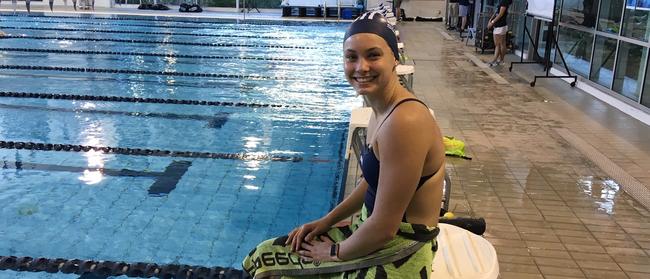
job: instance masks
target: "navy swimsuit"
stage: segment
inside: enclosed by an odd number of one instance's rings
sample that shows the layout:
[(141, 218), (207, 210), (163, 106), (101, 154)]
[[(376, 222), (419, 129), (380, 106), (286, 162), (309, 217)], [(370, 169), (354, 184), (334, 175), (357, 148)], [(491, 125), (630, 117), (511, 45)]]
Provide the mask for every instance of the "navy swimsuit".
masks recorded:
[[(369, 217), (373, 211), (378, 187), (380, 164), (373, 151), (371, 146), (367, 145), (362, 151), (361, 158), (361, 166), (362, 174), (369, 186), (365, 195), (364, 203), (368, 211)], [(407, 98), (397, 103), (375, 131), (380, 131), (378, 130), (398, 106), (407, 101), (415, 101), (421, 103), (426, 106), (422, 101), (414, 98)], [(418, 184), (417, 189), (418, 189), (430, 178), (436, 174), (436, 171), (433, 174), (421, 177)], [(406, 217), (404, 214), (403, 221), (406, 222)]]

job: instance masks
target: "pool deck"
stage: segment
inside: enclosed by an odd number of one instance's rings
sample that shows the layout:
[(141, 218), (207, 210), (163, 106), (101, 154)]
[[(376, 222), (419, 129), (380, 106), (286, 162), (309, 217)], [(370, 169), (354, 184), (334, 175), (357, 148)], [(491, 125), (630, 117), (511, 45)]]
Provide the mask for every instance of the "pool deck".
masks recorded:
[[(534, 88), (528, 86), (535, 70), (538, 75), (542, 69), (539, 65), (515, 66), (514, 73), (508, 72), (508, 65), (489, 68), (481, 61), (490, 61), (492, 54), (480, 55), (459, 39), (457, 32), (446, 32), (442, 23), (400, 23), (399, 29), (407, 52), (416, 65), (414, 92), (434, 109), (443, 133), (465, 141), (471, 161), (449, 157), (447, 163), (453, 183), (450, 209), (457, 213), (486, 218), (488, 226), (486, 237), (497, 248), (502, 278), (650, 278), (650, 211), (623, 190), (636, 191), (640, 202), (648, 202), (650, 182), (650, 127), (559, 79), (539, 80)], [(513, 54), (508, 59), (517, 59)]]

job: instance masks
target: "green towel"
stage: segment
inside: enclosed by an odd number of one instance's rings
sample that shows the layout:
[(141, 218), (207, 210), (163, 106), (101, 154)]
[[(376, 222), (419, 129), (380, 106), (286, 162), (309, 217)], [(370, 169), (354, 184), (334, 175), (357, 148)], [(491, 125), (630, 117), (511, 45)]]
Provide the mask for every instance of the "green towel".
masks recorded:
[(445, 154), (448, 156), (453, 156), (471, 160), (471, 158), (466, 156), (465, 155), (465, 144), (464, 142), (453, 137), (447, 136), (443, 136), (443, 143), (445, 147)]
[[(326, 262), (316, 265), (312, 262), (301, 260), (298, 254), (290, 252), (290, 246), (284, 246), (287, 236), (270, 239), (263, 242), (250, 252), (243, 262), (243, 269), (255, 278), (406, 278), (430, 278), (433, 258), (437, 249), (436, 237), (439, 231), (437, 227), (432, 228), (419, 224), (413, 224), (402, 222), (395, 238), (389, 242), (380, 250), (363, 257), (351, 260), (339, 262)], [(367, 218), (367, 211), (364, 205), (361, 216), (350, 225), (332, 228), (325, 234), (335, 242), (339, 243), (348, 238)]]

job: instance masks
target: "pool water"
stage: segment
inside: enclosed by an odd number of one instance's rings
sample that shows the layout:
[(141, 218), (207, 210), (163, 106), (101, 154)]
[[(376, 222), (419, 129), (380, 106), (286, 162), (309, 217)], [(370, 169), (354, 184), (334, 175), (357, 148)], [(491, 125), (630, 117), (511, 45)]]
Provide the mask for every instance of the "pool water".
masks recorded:
[[(342, 73), (341, 42), (346, 24), (218, 21), (210, 22), (170, 20), (153, 21), (148, 18), (118, 18), (0, 14), (0, 29), (9, 35), (0, 41), (0, 140), (6, 143), (0, 152), (0, 256), (20, 256), (197, 265), (240, 268), (240, 261), (259, 241), (286, 233), (297, 225), (323, 216), (340, 200), (345, 164), (343, 153), (350, 109), (360, 103)], [(0, 270), (0, 278), (79, 278), (79, 275), (21, 272)], [(83, 145), (90, 150), (35, 150), (49, 148), (25, 148), (29, 143)], [(105, 152), (99, 147), (119, 148), (123, 151)], [(94, 96), (105, 96), (106, 100), (96, 100)]]

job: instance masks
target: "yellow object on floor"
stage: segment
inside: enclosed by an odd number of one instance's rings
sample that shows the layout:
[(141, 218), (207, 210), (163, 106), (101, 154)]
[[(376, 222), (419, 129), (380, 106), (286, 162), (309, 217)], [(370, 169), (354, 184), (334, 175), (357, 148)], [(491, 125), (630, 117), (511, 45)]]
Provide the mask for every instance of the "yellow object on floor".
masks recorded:
[(450, 156), (454, 156), (462, 158), (471, 160), (471, 158), (466, 156), (465, 155), (465, 143), (462, 141), (449, 136), (443, 136), (443, 143), (445, 147), (445, 154)]
[(443, 216), (443, 218), (447, 219), (451, 219), (455, 218), (455, 215), (451, 212), (446, 212)]

